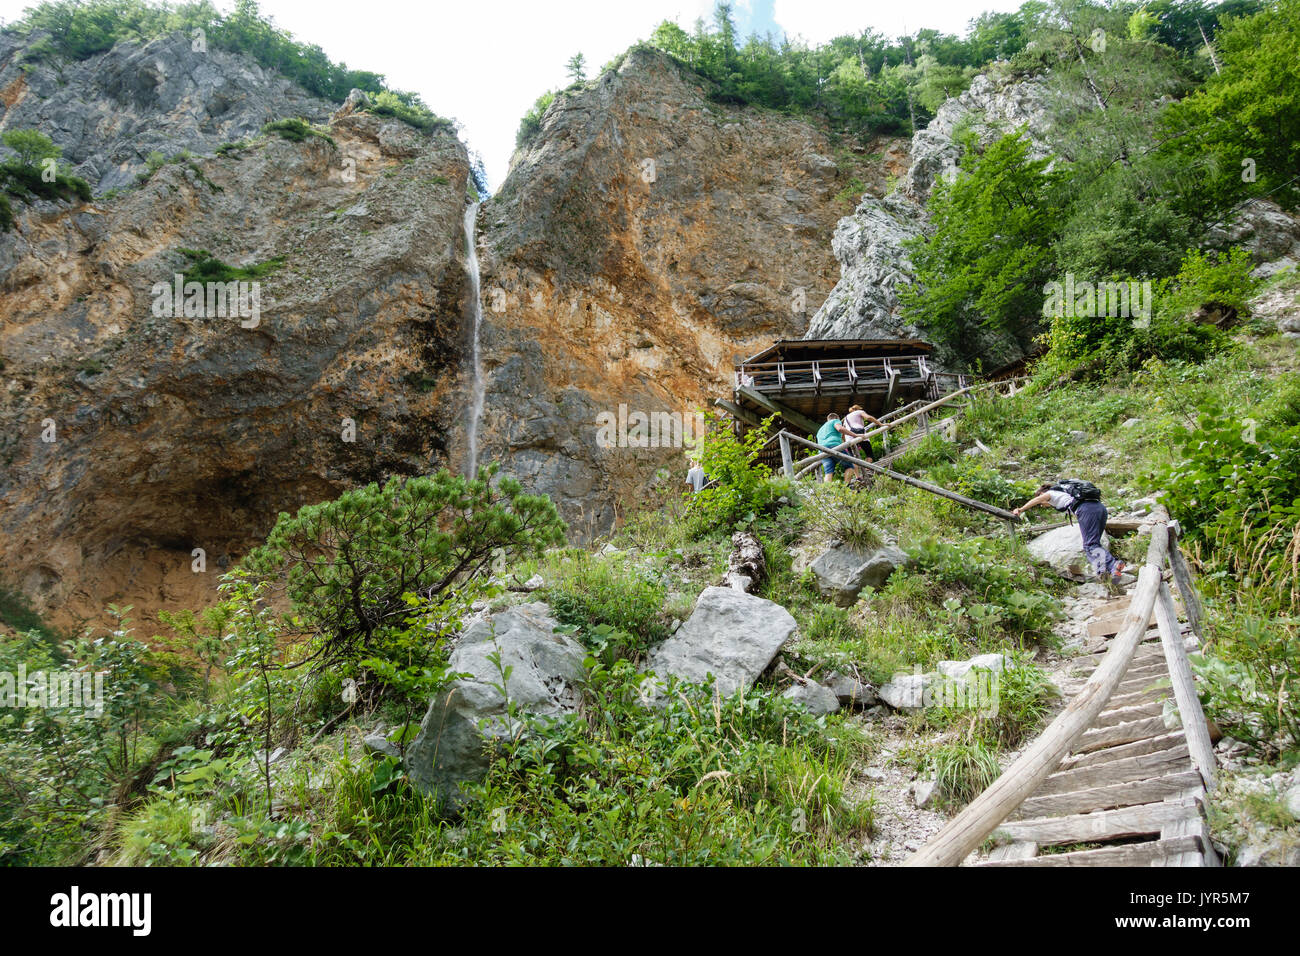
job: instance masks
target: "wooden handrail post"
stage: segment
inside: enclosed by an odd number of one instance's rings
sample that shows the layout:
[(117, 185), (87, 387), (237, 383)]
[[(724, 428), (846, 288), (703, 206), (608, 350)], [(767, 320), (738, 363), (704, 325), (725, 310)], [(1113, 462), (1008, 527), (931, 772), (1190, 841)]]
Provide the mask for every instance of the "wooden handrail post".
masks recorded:
[(1204, 626), (1204, 611), (1189, 567), (1179, 545), (1180, 530), (1177, 522), (1171, 522), (1169, 530), (1169, 558), (1174, 580), (1188, 617), (1189, 626), (1198, 639), (1203, 643), (1205, 639)]
[(968, 805), (930, 841), (903, 863), (907, 866), (957, 866), (975, 849), (1053, 772), (1081, 735), (1092, 725), (1126, 674), (1134, 653), (1147, 630), (1154, 611), (1168, 552), (1168, 536), (1163, 530), (1169, 518), (1162, 506), (1155, 510), (1157, 521), (1123, 628), (1114, 639), (1106, 655), (1080, 691), (1049, 726), (993, 784)]
[(1180, 718), (1192, 761), (1204, 780), (1207, 791), (1212, 791), (1217, 784), (1213, 747), (1178, 622), (1172, 595), (1167, 585), (1161, 580), (1155, 607), (1155, 613), (1165, 657)]
[(779, 435), (779, 441), (783, 472), (787, 478), (795, 478), (793, 460), (790, 442), (788, 436), (782, 431)]

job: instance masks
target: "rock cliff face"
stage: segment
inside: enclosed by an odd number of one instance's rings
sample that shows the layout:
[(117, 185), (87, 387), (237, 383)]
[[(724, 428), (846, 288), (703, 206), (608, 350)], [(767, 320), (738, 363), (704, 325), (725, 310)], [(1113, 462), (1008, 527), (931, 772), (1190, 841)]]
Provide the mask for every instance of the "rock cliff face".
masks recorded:
[(320, 123), (334, 108), (246, 57), (211, 49), (195, 51), (191, 38), (178, 33), (145, 43), (119, 42), (111, 50), (83, 61), (55, 64), (25, 61), (23, 55), (46, 35), (40, 31), (28, 39), (0, 34), (0, 129), (39, 128), (63, 148), (63, 157), (98, 193), (132, 186), (154, 150), (168, 156), (183, 150), (208, 154), (221, 144), (256, 135), (269, 120), (298, 116)]
[[(330, 121), (329, 135), (295, 143), (271, 135), (239, 153), (161, 168), (148, 183), (111, 200), (72, 207), (47, 203), (29, 209), (0, 241), (0, 565), (58, 624), (97, 615), (108, 602), (136, 605), (137, 612), (207, 603), (226, 564), (266, 535), (276, 514), (388, 475), (424, 473), (442, 457), (465, 384), (460, 377), (466, 297), (463, 226), (468, 160), (464, 146), (450, 134), (423, 135), (400, 123), (343, 109)], [(172, 314), (159, 295), (189, 263), (181, 249), (203, 250), (233, 266), (270, 265), (258, 288), (260, 315), (225, 318)], [(204, 549), (205, 571), (193, 570), (195, 548)], [(87, 150), (111, 149), (116, 131)]]
[(844, 189), (855, 177), (874, 195), (883, 195), (888, 174), (904, 170), (900, 141), (883, 140), (856, 154), (807, 121), (764, 111), (722, 107), (710, 101), (696, 79), (653, 51), (632, 50), (618, 70), (556, 100), (533, 143), (517, 155), (508, 179), (480, 215), (485, 321), (483, 336), (487, 402), (481, 432), (487, 457), (501, 456), (510, 470), (556, 499), (580, 536), (608, 529), (619, 510), (636, 504), (647, 478), (659, 464), (684, 469), (681, 448), (601, 447), (596, 420), (603, 412), (687, 415), (729, 390), (732, 361), (780, 338), (799, 338), (834, 278), (835, 262), (828, 243), (835, 223), (845, 210)]
[[(844, 338), (913, 337), (932, 340), (925, 327), (907, 323), (901, 316), (896, 290), (913, 279), (913, 268), (903, 244), (923, 231), (926, 223), (925, 204), (936, 181), (954, 177), (960, 155), (959, 132), (967, 129), (984, 144), (1024, 125), (1038, 156), (1047, 155), (1050, 132), (1049, 98), (1045, 86), (1037, 79), (1000, 84), (981, 74), (965, 93), (944, 103), (928, 126), (915, 134), (911, 142), (910, 165), (898, 188), (885, 197), (866, 195), (853, 214), (838, 222), (832, 248), (841, 265), (841, 278), (812, 319), (805, 338)], [(989, 369), (1023, 357), (1023, 352), (1012, 339), (992, 336), (979, 344), (977, 356), (960, 355), (941, 349), (936, 354), (939, 364), (964, 370), (976, 357)]]
[[(43, 203), (21, 209), (16, 230), (0, 235), (0, 569), (58, 624), (99, 616), (107, 603), (134, 604), (137, 619), (163, 607), (200, 606), (212, 600), (219, 573), (265, 535), (277, 514), (372, 480), (465, 465), (467, 412), (473, 392), (464, 226), (468, 165), (465, 147), (449, 133), (427, 135), (346, 106), (336, 113), (243, 57), (193, 51), (187, 37), (176, 36), (143, 45), (122, 43), (100, 58), (66, 66), (63, 85), (43, 66), (20, 70), (20, 49), (0, 46), (0, 125), (45, 130), (102, 196), (90, 205)], [(478, 212), (484, 315), (481, 338), (486, 397), (480, 454), (557, 499), (578, 538), (601, 531), (639, 500), (658, 465), (683, 466), (682, 449), (600, 444), (597, 415), (626, 408), (635, 445), (635, 412), (689, 415), (728, 387), (732, 360), (779, 337), (800, 336), (836, 273), (829, 238), (851, 195), (885, 193), (886, 177), (906, 171), (900, 142), (850, 148), (803, 119), (714, 105), (697, 82), (657, 54), (633, 51), (618, 71), (559, 98), (502, 190)], [(186, 249), (204, 251), (234, 267), (263, 267), (257, 322), (156, 310), (160, 295), (191, 262)], [(257, 133), (268, 119), (300, 115), (328, 123), (327, 134), (296, 143)], [(149, 153), (184, 150), (196, 158), (162, 167), (142, 186), (134, 185)], [(216, 145), (247, 137), (250, 147), (216, 154)], [(195, 572), (194, 549), (203, 549), (206, 570)]]

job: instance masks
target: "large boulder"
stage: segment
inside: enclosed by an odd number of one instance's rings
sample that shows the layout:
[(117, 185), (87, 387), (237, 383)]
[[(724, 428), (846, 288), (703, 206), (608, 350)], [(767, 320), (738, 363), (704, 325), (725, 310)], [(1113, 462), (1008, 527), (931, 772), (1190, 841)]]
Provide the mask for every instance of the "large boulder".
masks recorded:
[(713, 674), (717, 690), (725, 697), (738, 689), (750, 687), (768, 667), (796, 629), (796, 622), (786, 609), (775, 603), (731, 588), (709, 586), (701, 595), (689, 619), (672, 636), (650, 652), (647, 668), (659, 678), (674, 676), (683, 681), (701, 683)]
[[(1096, 578), (1084, 553), (1079, 528), (1073, 523), (1035, 536), (1027, 545), (1029, 551), (1036, 559), (1050, 566), (1062, 576), (1075, 581), (1089, 581)], [(1107, 544), (1108, 538), (1103, 532), (1102, 545)]]
[(855, 603), (862, 587), (880, 587), (897, 568), (907, 566), (911, 561), (908, 555), (896, 546), (888, 545), (868, 552), (842, 543), (828, 549), (815, 559), (811, 565), (820, 593), (840, 607), (849, 607)]
[[(557, 625), (546, 604), (534, 603), (513, 607), (469, 627), (449, 659), (450, 671), (467, 674), (433, 699), (414, 741), (406, 753), (409, 778), (423, 791), (440, 796), (453, 811), (466, 801), (462, 785), (482, 779), (489, 767), (491, 744), (510, 738), (518, 729), (507, 716), (507, 702), (500, 689), (503, 684), (511, 702), (524, 714), (556, 717), (576, 711), (580, 698), (579, 686), (584, 678), (585, 649), (568, 636), (554, 632)], [(488, 658), (499, 653), (499, 666)], [(503, 680), (502, 672), (509, 667), (509, 677)]]

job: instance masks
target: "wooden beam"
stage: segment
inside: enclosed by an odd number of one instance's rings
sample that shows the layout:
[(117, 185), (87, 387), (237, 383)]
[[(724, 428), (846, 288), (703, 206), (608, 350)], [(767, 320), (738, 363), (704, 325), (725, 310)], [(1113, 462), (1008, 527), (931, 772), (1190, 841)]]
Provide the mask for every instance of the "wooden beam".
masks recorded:
[(1155, 613), (1176, 702), (1193, 763), (1204, 778), (1207, 790), (1213, 790), (1217, 784), (1213, 746), (1179, 627), (1172, 596), (1167, 585), (1162, 581), (1157, 597)]
[(1191, 570), (1184, 557), (1179, 546), (1179, 534), (1177, 524), (1172, 522), (1170, 530), (1170, 539), (1169, 558), (1174, 580), (1188, 617), (1188, 622), (1193, 632), (1201, 642), (1205, 641), (1203, 608), (1194, 581)]
[[(1168, 548), (1168, 535), (1154, 533), (1132, 600), (1127, 627), (1115, 638), (1108, 655), (1081, 690), (1047, 728), (995, 782), (948, 823), (934, 838), (904, 862), (908, 866), (956, 866), (987, 837), (1028, 797), (1033, 794), (1092, 723), (1123, 678), (1132, 657), (1151, 620)], [(1160, 531), (1168, 520), (1168, 514), (1158, 505), (1156, 513)], [(1021, 840), (1040, 842), (1026, 833)]]
[(1010, 512), (992, 505), (969, 498), (936, 485), (894, 471), (841, 450), (844, 446), (828, 448), (787, 432), (790, 440), (820, 453), (814, 461), (827, 455), (832, 455), (855, 465), (956, 502), (970, 508), (987, 513), (1006, 521), (1015, 522), (1019, 520), (1017, 516)]
[(1039, 866), (1068, 867), (1141, 867), (1169, 865), (1163, 861), (1171, 859), (1181, 859), (1185, 853), (1197, 852), (1201, 846), (1196, 836), (1185, 836), (1171, 839), (1123, 845), (1092, 850), (1042, 855), (1026, 859), (1006, 859), (982, 861), (971, 865), (985, 867), (1016, 867)]
[(788, 437), (783, 430), (779, 436), (779, 441), (783, 472), (787, 478), (794, 478), (794, 468), (791, 447)]
[(1019, 809), (1018, 816), (1029, 818), (1067, 815), (1157, 802), (1180, 796), (1201, 786), (1201, 778), (1196, 770), (1191, 769), (1163, 775), (1066, 793), (1029, 797)]
[(1060, 817), (1048, 817), (1006, 822), (997, 828), (993, 838), (999, 842), (1037, 842), (1040, 846), (1086, 842), (1098, 842), (1147, 834), (1159, 834), (1163, 828), (1175, 822), (1188, 820), (1199, 815), (1199, 806), (1194, 799), (1188, 798)]
[[(1192, 765), (1187, 747), (1180, 736), (1178, 744), (1155, 752), (1138, 753), (1084, 766), (1075, 766), (1049, 775), (1035, 794), (1036, 797), (1125, 783), (1150, 777), (1189, 770)], [(1114, 751), (1121, 751), (1123, 747), (1115, 747)]]
[(781, 403), (774, 400), (753, 388), (748, 386), (740, 386), (736, 391), (770, 412), (778, 415), (793, 424), (815, 434), (821, 426), (811, 419)]
[(728, 412), (728, 413), (752, 426), (756, 427), (761, 426), (763, 419), (755, 413), (732, 402), (722, 399), (715, 399), (714, 404)]

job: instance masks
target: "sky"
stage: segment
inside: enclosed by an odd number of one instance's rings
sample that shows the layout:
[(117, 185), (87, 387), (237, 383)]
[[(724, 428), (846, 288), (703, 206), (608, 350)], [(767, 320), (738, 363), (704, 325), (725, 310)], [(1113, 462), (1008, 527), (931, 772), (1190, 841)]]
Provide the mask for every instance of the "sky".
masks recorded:
[[(418, 92), (434, 112), (460, 121), (462, 139), (482, 155), (492, 188), (499, 186), (506, 173), (519, 120), (542, 92), (567, 85), (564, 63), (578, 51), (584, 54), (589, 76), (636, 41), (646, 39), (658, 23), (669, 18), (689, 31), (698, 17), (710, 18), (713, 0), (432, 0), (259, 0), (262, 13), (303, 41), (320, 45), (331, 58), (353, 67), (383, 73), (391, 87)], [(735, 0), (735, 16), (741, 37), (754, 33), (801, 37), (813, 46), (839, 35), (872, 28), (891, 38), (927, 27), (961, 35), (972, 18), (987, 10), (1016, 10), (1023, 0), (907, 0), (895, 2), (852, 0)], [(0, 0), (0, 20), (16, 21), (32, 0)], [(229, 11), (235, 0), (215, 0), (216, 7)]]

